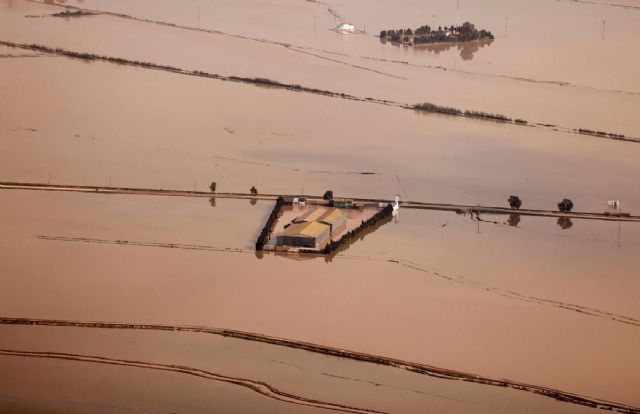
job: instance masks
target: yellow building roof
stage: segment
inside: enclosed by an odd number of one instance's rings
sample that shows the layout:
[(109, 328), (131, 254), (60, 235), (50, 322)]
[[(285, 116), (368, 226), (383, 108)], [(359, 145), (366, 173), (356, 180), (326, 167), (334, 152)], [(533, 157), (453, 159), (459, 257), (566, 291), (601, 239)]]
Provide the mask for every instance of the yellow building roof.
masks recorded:
[(323, 215), (319, 217), (317, 221), (329, 223), (334, 223), (341, 218), (345, 214), (342, 210), (334, 208), (327, 210)]
[(282, 233), (278, 234), (278, 236), (296, 236), (317, 237), (328, 231), (329, 227), (327, 224), (325, 224), (313, 221), (314, 222), (310, 222), (296, 223), (291, 225), (285, 229)]
[(294, 221), (297, 222), (301, 222), (305, 221), (308, 222), (319, 221), (319, 218), (324, 215), (327, 211), (327, 209), (323, 208), (316, 208), (306, 212), (301, 216), (295, 219)]

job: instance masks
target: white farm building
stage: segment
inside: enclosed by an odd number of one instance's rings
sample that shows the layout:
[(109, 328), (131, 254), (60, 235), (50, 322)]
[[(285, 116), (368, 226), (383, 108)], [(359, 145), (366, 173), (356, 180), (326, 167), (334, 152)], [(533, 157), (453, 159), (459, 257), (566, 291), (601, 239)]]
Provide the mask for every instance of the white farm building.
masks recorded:
[(355, 27), (354, 25), (349, 23), (343, 22), (344, 23), (340, 23), (337, 27), (337, 30), (342, 31), (351, 32), (355, 31)]

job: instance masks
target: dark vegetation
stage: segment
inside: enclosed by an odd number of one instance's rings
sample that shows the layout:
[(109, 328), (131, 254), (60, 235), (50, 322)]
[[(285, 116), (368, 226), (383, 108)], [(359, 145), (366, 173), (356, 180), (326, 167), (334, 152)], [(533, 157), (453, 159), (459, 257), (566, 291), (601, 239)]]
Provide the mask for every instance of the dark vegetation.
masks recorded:
[(333, 199), (333, 191), (329, 190), (325, 192), (323, 196), (323, 199), (328, 201), (329, 200)]
[(464, 116), (464, 112), (456, 108), (449, 107), (428, 103), (421, 103), (419, 104), (415, 104), (413, 107), (415, 110), (438, 113), (457, 116)]
[(410, 29), (384, 30), (380, 32), (380, 38), (389, 40), (393, 42), (413, 45), (439, 43), (453, 43), (483, 40), (493, 40), (494, 37), (490, 31), (482, 30), (477, 30), (473, 24), (469, 22), (465, 22), (462, 26), (440, 27), (436, 30), (427, 25), (424, 25), (414, 30)]
[(588, 129), (578, 128), (580, 129), (574, 129), (574, 131), (576, 131), (581, 134), (598, 136), (600, 137), (604, 137), (614, 139), (626, 139), (625, 135), (622, 134), (608, 133), (601, 131), (596, 131)]
[(218, 184), (214, 181), (210, 184), (209, 188), (211, 192), (211, 193), (215, 193), (217, 185)]
[[(70, 51), (62, 48), (53, 48), (36, 44), (30, 44), (26, 45), (9, 42), (0, 41), (0, 44), (11, 47), (16, 47), (23, 48), (61, 55), (86, 60), (92, 60), (105, 61), (118, 64), (136, 66), (152, 69), (161, 70), (187, 75), (204, 77), (227, 81), (248, 83), (260, 86), (267, 86), (334, 97), (357, 100), (365, 100), (355, 96), (343, 93), (335, 92), (302, 86), (297, 84), (288, 84), (265, 78), (253, 78), (233, 76), (223, 76), (218, 74), (197, 70), (191, 71), (171, 66), (142, 61), (126, 59), (90, 53)], [(392, 103), (390, 102), (384, 101), (384, 103)]]
[(254, 196), (258, 195), (258, 191), (256, 187), (254, 186), (253, 185), (250, 189), (250, 193)]
[(85, 11), (81, 10), (72, 11), (68, 10), (64, 10), (66, 11), (51, 14), (51, 16), (56, 17), (62, 17), (66, 18), (73, 17), (78, 17), (95, 15), (95, 13)]
[(284, 200), (281, 195), (276, 201), (276, 203), (269, 217), (256, 242), (255, 247), (257, 251), (263, 250), (264, 246), (268, 241), (274, 229), (278, 219), (281, 213), (282, 208), (284, 204)]
[(504, 115), (500, 114), (496, 114), (488, 113), (480, 111), (472, 111), (466, 110), (463, 115), (470, 117), (483, 118), (501, 122), (512, 122), (512, 119)]
[(513, 195), (511, 195), (508, 200), (509, 204), (512, 209), (520, 209), (522, 203), (521, 199), (517, 196)]
[(563, 213), (567, 213), (571, 212), (574, 206), (572, 200), (566, 198), (559, 202), (558, 205), (558, 209)]
[[(469, 117), (486, 119), (501, 122), (513, 122), (513, 120), (505, 115), (488, 113), (480, 111), (467, 110), (463, 111), (459, 109), (451, 107), (442, 106), (430, 103), (421, 103), (413, 105), (414, 110), (429, 112), (439, 113), (448, 115)], [(527, 121), (519, 119), (515, 122), (526, 125)]]

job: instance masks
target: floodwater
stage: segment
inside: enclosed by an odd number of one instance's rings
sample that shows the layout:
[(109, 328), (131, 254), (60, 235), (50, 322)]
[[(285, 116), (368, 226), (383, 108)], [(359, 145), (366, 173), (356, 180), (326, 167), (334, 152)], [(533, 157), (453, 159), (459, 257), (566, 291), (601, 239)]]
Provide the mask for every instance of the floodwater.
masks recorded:
[(97, 62), (90, 63), (58, 57), (46, 58), (2, 59), (0, 65), (15, 76), (0, 77), (0, 87), (7, 92), (0, 95), (2, 135), (0, 146), (3, 154), (12, 154), (0, 163), (0, 174), (4, 180), (44, 182), (62, 183), (192, 189), (206, 190), (213, 179), (218, 183), (218, 191), (247, 191), (253, 184), (263, 193), (321, 194), (331, 188), (336, 195), (387, 198), (397, 193), (405, 200), (494, 205), (505, 205), (509, 194), (519, 194), (525, 208), (554, 208), (564, 196), (573, 199), (577, 211), (605, 211), (607, 200), (621, 200), (624, 211), (640, 211), (637, 162), (640, 157), (640, 145), (562, 133), (431, 114), (421, 114), (397, 108), (192, 77)]
[[(456, 23), (455, 1), (402, 0), (398, 2), (270, 0), (81, 0), (63, 3), (99, 13), (74, 19), (49, 16), (63, 10), (58, 2), (0, 0), (0, 41), (31, 43), (227, 75), (264, 78), (358, 96), (358, 101), (80, 59), (0, 46), (0, 181), (196, 190), (205, 191), (214, 180), (219, 192), (246, 192), (255, 185), (262, 194), (321, 194), (330, 189), (338, 196), (412, 200), (426, 202), (505, 206), (510, 194), (520, 195), (524, 208), (555, 209), (559, 200), (571, 197), (577, 211), (604, 212), (608, 200), (621, 200), (623, 212), (640, 212), (640, 145), (556, 131), (425, 113), (364, 101), (367, 96), (407, 104), (423, 102), (498, 113), (566, 128), (585, 128), (640, 137), (640, 7), (635, 0), (460, 1), (460, 21), (468, 20), (496, 34), (492, 43), (408, 48), (382, 43), (374, 36), (379, 30)], [(524, 382), (640, 407), (640, 308), (638, 304), (640, 229), (636, 223), (481, 214), (481, 220), (449, 212), (408, 210), (330, 259), (253, 252), (254, 242), (273, 206), (273, 202), (201, 197), (167, 197), (0, 190), (0, 316), (198, 325), (249, 331), (391, 357), (492, 377)], [(518, 391), (427, 377), (399, 370), (274, 346), (199, 334), (2, 325), (0, 329), (0, 348), (82, 354), (188, 366), (265, 382), (297, 395), (390, 412), (583, 412), (585, 408)], [(168, 371), (2, 355), (0, 359), (0, 412), (69, 412), (173, 409), (177, 412), (274, 412), (325, 411), (284, 403), (239, 386)], [(367, 34), (343, 36), (329, 30), (344, 18)]]
[[(0, 314), (8, 316), (203, 325), (238, 329), (335, 346), (496, 377), (549, 386), (576, 393), (637, 405), (640, 367), (636, 356), (640, 335), (638, 306), (633, 294), (639, 288), (634, 269), (640, 268), (636, 253), (640, 230), (635, 223), (624, 223), (619, 248), (616, 239), (617, 224), (575, 220), (572, 229), (562, 230), (553, 219), (523, 217), (517, 229), (483, 222), (477, 235), (475, 222), (454, 213), (401, 210), (400, 222), (387, 224), (328, 263), (321, 258), (301, 260), (267, 254), (257, 256), (245, 248), (253, 242), (269, 211), (270, 203), (218, 199), (214, 208), (207, 199), (121, 196), (31, 191), (2, 191), (4, 233), (0, 261), (3, 284)], [(217, 250), (179, 247), (190, 240)], [(115, 241), (175, 244), (171, 246), (127, 245)], [(555, 302), (587, 309), (589, 314), (558, 306)], [(602, 262), (611, 264), (604, 275)], [(616, 314), (618, 320), (611, 320), (605, 313)], [(66, 240), (51, 240), (62, 235)]]
[[(411, 49), (382, 44), (373, 36), (382, 29), (455, 23), (455, 3), (447, 1), (433, 1), (427, 6), (414, 0), (403, 1), (392, 6), (352, 0), (340, 5), (298, 1), (246, 2), (214, 1), (203, 3), (192, 1), (182, 2), (178, 10), (172, 1), (157, 2), (89, 1), (77, 5), (86, 9), (122, 13), (145, 21), (105, 15), (68, 19), (45, 17), (27, 19), (25, 15), (45, 15), (60, 11), (60, 7), (14, 0), (3, 0), (4, 6), (0, 15), (0, 39), (58, 47), (229, 75), (263, 77), (360, 96), (394, 100), (403, 103), (429, 102), (466, 109), (502, 113), (513, 117), (571, 128), (583, 128), (639, 136), (640, 81), (636, 75), (640, 62), (632, 51), (640, 48), (640, 8), (624, 8), (567, 1), (519, 1), (495, 0), (489, 3), (461, 2), (461, 19), (468, 19), (496, 34), (496, 41), (478, 51), (472, 59), (457, 47), (438, 54), (422, 48)], [(336, 19), (329, 8), (359, 26), (366, 25), (369, 34), (344, 37), (326, 29), (335, 26)], [(209, 33), (159, 25), (153, 22), (163, 22), (219, 32)], [(605, 36), (602, 40), (602, 21), (605, 25)], [(545, 20), (544, 29), (537, 25)]]
[[(192, 367), (232, 377), (262, 381), (284, 392), (316, 400), (390, 412), (409, 413), (422, 410), (464, 414), (472, 405), (474, 412), (491, 413), (512, 410), (520, 412), (589, 413), (592, 409), (567, 405), (529, 393), (469, 383), (431, 378), (398, 369), (325, 356), (298, 350), (204, 334), (108, 330), (76, 328), (14, 326), (2, 326), (1, 347), (31, 351), (59, 352), (80, 355), (98, 355), (108, 358)], [(100, 407), (102, 412), (120, 412), (124, 409), (201, 412), (210, 412), (212, 406), (228, 412), (250, 413), (287, 412), (333, 412), (279, 402), (237, 386), (175, 373), (160, 373), (133, 367), (104, 366), (72, 361), (46, 360), (31, 360), (19, 357), (0, 356), (0, 385), (0, 409), (31, 407), (40, 412), (54, 412), (52, 401), (64, 409), (68, 407), (80, 412)], [(62, 374), (66, 377), (62, 387), (50, 380)], [(80, 396), (73, 389), (86, 391)]]

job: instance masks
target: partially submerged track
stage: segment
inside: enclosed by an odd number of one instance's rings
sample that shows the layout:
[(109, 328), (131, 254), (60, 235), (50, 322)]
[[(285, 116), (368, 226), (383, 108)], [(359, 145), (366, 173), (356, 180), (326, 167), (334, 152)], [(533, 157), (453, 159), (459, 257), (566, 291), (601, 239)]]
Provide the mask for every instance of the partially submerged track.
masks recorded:
[[(275, 200), (280, 196), (286, 195), (269, 194), (253, 195), (249, 193), (214, 193), (199, 191), (155, 189), (143, 188), (94, 186), (82, 185), (69, 185), (41, 183), (0, 182), (0, 189), (58, 191), (106, 194), (139, 195), (158, 196), (223, 198), (236, 199)], [(493, 214), (516, 214), (526, 216), (553, 217), (565, 217), (579, 219), (587, 219), (611, 221), (640, 222), (640, 216), (631, 215), (627, 216), (617, 216), (591, 212), (580, 212), (562, 213), (558, 211), (526, 209), (518, 210), (492, 206), (468, 205), (462, 205), (446, 203), (434, 203), (414, 201), (404, 201), (400, 203), (402, 208), (426, 210), (451, 211), (464, 214), (474, 213)], [(361, 198), (351, 198), (357, 203), (392, 203), (394, 200)], [(306, 200), (323, 200), (321, 196), (305, 195)]]
[(629, 414), (640, 414), (640, 408), (536, 385), (529, 384), (503, 379), (498, 379), (397, 359), (306, 342), (235, 330), (202, 326), (128, 323), (118, 322), (83, 321), (0, 317), (0, 324), (9, 325), (26, 325), (116, 329), (131, 329), (180, 332), (194, 332), (218, 335), (233, 338), (304, 350), (311, 352), (392, 367), (436, 378), (469, 382), (485, 385), (504, 387), (536, 394), (572, 404)]

